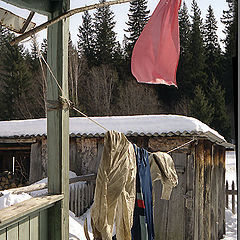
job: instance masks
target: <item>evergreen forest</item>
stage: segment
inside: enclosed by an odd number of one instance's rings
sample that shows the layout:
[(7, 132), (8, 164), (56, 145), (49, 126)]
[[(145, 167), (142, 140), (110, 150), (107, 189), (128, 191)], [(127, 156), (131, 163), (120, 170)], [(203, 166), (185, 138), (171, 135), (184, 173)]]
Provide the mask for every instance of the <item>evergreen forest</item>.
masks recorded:
[[(196, 0), (192, 0), (191, 6), (187, 6), (183, 0), (179, 14), (180, 44), (180, 56), (177, 74), (177, 80), (178, 88), (172, 86), (139, 84), (131, 74), (131, 55), (134, 45), (150, 16), (147, 0), (134, 0), (130, 4), (123, 43), (117, 41), (117, 34), (114, 29), (116, 23), (114, 14), (110, 7), (106, 6), (98, 9), (93, 13), (87, 11), (82, 14), (82, 22), (78, 29), (78, 42), (74, 46), (69, 33), (69, 71), (68, 76), (69, 98), (79, 110), (90, 116), (128, 115), (147, 114), (178, 114), (195, 117), (216, 130), (229, 141), (235, 138), (234, 133), (234, 97), (237, 81), (236, 71), (237, 47), (237, 0), (226, 0), (228, 7), (222, 14), (221, 21), (224, 25), (224, 39), (219, 39), (217, 34), (218, 24), (215, 17), (213, 8), (209, 6), (204, 20)], [(39, 50), (47, 60), (47, 39), (39, 44), (33, 36), (31, 43), (31, 49), (24, 48), (22, 44), (12, 46), (8, 43), (15, 35), (0, 25), (0, 105), (1, 109), (0, 120), (41, 118), (46, 116), (47, 89), (46, 84), (47, 69), (45, 64), (39, 61)], [(81, 116), (77, 112), (70, 110), (70, 116)], [(107, 0), (100, 0), (101, 4)]]

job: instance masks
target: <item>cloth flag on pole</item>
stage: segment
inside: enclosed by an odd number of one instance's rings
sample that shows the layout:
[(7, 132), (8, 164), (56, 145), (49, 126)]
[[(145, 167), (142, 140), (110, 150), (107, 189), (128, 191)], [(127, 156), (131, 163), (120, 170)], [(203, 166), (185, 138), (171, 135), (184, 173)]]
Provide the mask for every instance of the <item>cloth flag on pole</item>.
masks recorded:
[(160, 0), (156, 8), (137, 41), (134, 47), (132, 55), (131, 64), (132, 75), (134, 75), (138, 82), (146, 83), (161, 84), (172, 85), (177, 86), (176, 81), (176, 74), (180, 50), (179, 32), (178, 15), (178, 11), (181, 4), (181, 0)]

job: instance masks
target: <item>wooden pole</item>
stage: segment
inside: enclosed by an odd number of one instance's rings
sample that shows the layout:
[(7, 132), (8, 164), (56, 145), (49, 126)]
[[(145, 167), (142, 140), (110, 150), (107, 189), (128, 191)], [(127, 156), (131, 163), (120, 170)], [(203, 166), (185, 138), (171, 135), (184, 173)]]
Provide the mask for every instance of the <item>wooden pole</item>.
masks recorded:
[[(49, 210), (49, 239), (54, 240), (65, 240), (69, 238), (69, 112), (68, 110), (58, 109), (60, 110), (48, 111), (47, 114), (47, 124), (48, 170), (48, 191), (50, 195), (63, 194), (64, 196), (63, 200), (61, 201)], [(64, 93), (61, 92), (51, 74), (48, 71), (47, 80), (48, 93), (47, 96), (47, 100), (59, 101), (59, 96), (65, 95), (64, 96), (68, 97), (68, 52), (69, 30), (69, 19), (64, 19), (52, 25), (48, 28), (48, 55), (47, 53), (48, 63), (57, 79)], [(58, 17), (69, 10), (70, 0), (61, 0), (63, 1), (54, 2), (54, 10), (49, 18), (50, 22), (53, 19)]]
[(60, 21), (70, 17), (74, 15), (75, 14), (86, 11), (91, 10), (105, 6), (107, 6), (125, 3), (132, 1), (133, 0), (115, 0), (111, 1), (97, 4), (90, 5), (83, 7), (78, 8), (68, 11), (57, 16), (44, 23), (33, 29), (17, 37), (10, 42), (11, 45), (17, 44), (18, 43), (25, 39), (50, 26)]
[(226, 181), (226, 192), (225, 190), (226, 198), (226, 208), (228, 209), (229, 208), (228, 201), (229, 201), (228, 194), (228, 181)]
[(236, 213), (235, 208), (235, 194), (234, 196), (235, 184), (233, 180), (232, 183), (232, 213), (235, 214)]

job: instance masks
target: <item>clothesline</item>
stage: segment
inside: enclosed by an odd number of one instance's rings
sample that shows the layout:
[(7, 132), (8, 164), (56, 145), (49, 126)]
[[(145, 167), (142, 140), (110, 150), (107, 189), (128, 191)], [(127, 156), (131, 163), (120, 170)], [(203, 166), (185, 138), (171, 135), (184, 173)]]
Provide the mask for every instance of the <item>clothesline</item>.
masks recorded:
[[(66, 97), (63, 90), (57, 80), (57, 79), (54, 74), (49, 65), (40, 51), (38, 47), (37, 48), (37, 49), (39, 57), (40, 65), (42, 66), (41, 58), (43, 60), (49, 71), (55, 81), (55, 82), (60, 90), (62, 95), (63, 96), (61, 96), (63, 100), (65, 100), (68, 104), (68, 106), (70, 106), (74, 104)], [(73, 105), (72, 107), (72, 109), (79, 113), (83, 116), (85, 117), (94, 123), (102, 128), (106, 131), (110, 131), (108, 129), (96, 121), (89, 117), (81, 111), (75, 107)], [(43, 72), (43, 67), (42, 70)]]
[[(64, 92), (59, 83), (51, 68), (47, 62), (39, 49), (37, 44), (36, 44), (38, 53), (40, 63), (44, 78), (45, 78), (44, 72), (42, 64), (42, 60), (43, 60), (55, 82), (62, 94), (61, 99), (67, 103), (69, 108), (72, 106), (71, 109), (72, 109), (79, 113), (83, 116), (87, 118), (89, 120), (103, 129), (108, 132), (109, 130), (101, 124), (90, 117), (88, 116), (84, 113), (75, 107), (74, 107), (72, 102), (66, 97)], [(194, 137), (193, 139), (179, 146), (168, 151), (167, 153), (170, 153), (183, 147), (187, 145), (196, 140)], [(36, 43), (36, 39), (33, 38), (33, 41)]]
[(183, 147), (189, 144), (194, 141), (196, 141), (196, 140), (194, 137), (193, 139), (175, 148), (174, 148), (166, 153), (168, 153), (168, 154)]

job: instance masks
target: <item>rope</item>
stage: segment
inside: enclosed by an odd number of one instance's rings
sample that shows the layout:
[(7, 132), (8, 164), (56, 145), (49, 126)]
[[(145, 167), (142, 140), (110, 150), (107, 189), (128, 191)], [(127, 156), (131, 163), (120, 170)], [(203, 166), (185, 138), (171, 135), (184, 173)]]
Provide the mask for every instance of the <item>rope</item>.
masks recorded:
[(107, 131), (110, 131), (102, 125), (96, 121), (89, 117), (85, 114), (76, 108), (74, 106), (72, 109), (76, 111), (88, 119), (102, 128)]
[(183, 147), (187, 145), (196, 140), (194, 137), (193, 139), (188, 142), (185, 143), (167, 152), (168, 154)]
[[(62, 94), (62, 96), (60, 96), (60, 98), (62, 101), (67, 103), (69, 107), (69, 109), (71, 105), (73, 110), (74, 110), (79, 113), (83, 116), (87, 118), (89, 120), (97, 125), (106, 131), (110, 131), (102, 125), (96, 121), (89, 117), (78, 109), (76, 107), (72, 106), (74, 104), (65, 96), (65, 95), (63, 90), (58, 82), (58, 81), (53, 72), (51, 69), (51, 68), (40, 51), (36, 43), (39, 59), (42, 70), (43, 71), (42, 65), (42, 61), (40, 60), (44, 60), (43, 61), (47, 67), (50, 73), (55, 81), (56, 84), (60, 90)], [(36, 40), (34, 39), (33, 39), (34, 41)]]

